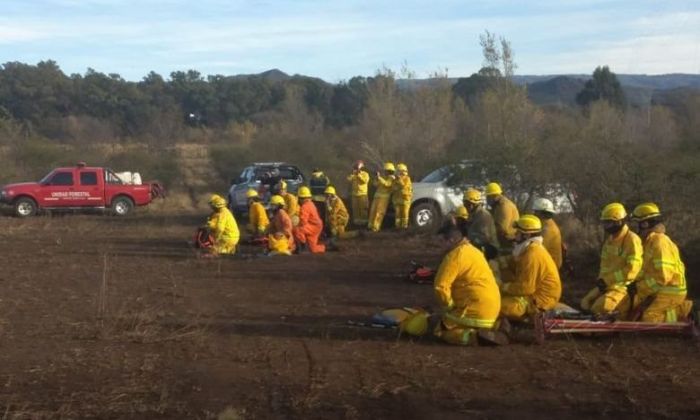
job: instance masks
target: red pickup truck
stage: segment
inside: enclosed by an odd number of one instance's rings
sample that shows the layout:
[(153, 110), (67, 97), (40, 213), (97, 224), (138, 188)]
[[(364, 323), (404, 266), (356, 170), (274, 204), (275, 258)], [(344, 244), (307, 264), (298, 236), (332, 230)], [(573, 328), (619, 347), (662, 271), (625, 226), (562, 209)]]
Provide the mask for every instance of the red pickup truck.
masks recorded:
[(73, 167), (67, 167), (54, 169), (39, 182), (18, 183), (5, 185), (0, 191), (0, 202), (13, 206), (15, 215), (19, 217), (26, 217), (34, 215), (40, 209), (110, 209), (114, 215), (124, 216), (130, 213), (135, 206), (141, 206), (149, 204), (153, 198), (161, 195), (162, 189), (158, 183), (148, 183), (141, 185), (127, 185), (110, 169), (98, 167), (88, 167), (82, 162)]

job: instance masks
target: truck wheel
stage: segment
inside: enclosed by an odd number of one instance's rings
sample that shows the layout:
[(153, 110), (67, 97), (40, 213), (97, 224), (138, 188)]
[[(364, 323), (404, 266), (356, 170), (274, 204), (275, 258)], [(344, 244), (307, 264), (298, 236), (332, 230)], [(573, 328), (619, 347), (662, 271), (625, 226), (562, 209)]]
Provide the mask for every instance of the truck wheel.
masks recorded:
[(36, 202), (32, 199), (27, 197), (23, 197), (16, 200), (14, 204), (14, 212), (17, 217), (29, 217), (35, 215), (37, 211), (37, 206)]
[(112, 211), (115, 216), (125, 216), (131, 213), (134, 206), (133, 202), (130, 198), (126, 197), (118, 197), (113, 200), (112, 205)]
[(441, 221), (442, 217), (437, 206), (432, 203), (424, 202), (412, 207), (411, 212), (411, 224), (421, 231), (429, 231), (437, 229)]

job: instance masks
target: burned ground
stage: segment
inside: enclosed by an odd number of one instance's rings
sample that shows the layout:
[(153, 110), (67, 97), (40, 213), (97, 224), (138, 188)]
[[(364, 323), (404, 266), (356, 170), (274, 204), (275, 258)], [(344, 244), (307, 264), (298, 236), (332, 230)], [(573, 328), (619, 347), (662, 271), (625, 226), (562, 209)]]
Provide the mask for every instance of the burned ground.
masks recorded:
[[(0, 410), (4, 418), (66, 417), (139, 418), (357, 418), (569, 417), (598, 418), (604, 415), (619, 417), (687, 418), (700, 415), (698, 346), (690, 340), (676, 337), (611, 336), (555, 339), (541, 346), (520, 344), (497, 348), (454, 348), (427, 339), (409, 340), (393, 331), (346, 326), (347, 319), (362, 319), (384, 307), (432, 304), (432, 288), (402, 282), (410, 258), (433, 263), (439, 257), (431, 238), (388, 233), (344, 242), (341, 252), (290, 257), (197, 259), (186, 244), (202, 216), (160, 216), (148, 212), (126, 219), (98, 216), (39, 217), (23, 220), (0, 216), (1, 263), (0, 278)], [(584, 287), (578, 279), (566, 282), (567, 297), (579, 296)], [(576, 267), (580, 277), (585, 277), (586, 267)]]

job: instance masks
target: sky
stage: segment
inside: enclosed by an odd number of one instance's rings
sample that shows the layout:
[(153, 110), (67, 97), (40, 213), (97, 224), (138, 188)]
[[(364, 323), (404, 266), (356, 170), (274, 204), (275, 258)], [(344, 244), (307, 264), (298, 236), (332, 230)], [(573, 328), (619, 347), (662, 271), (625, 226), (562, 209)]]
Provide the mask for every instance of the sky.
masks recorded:
[(483, 65), (478, 36), (487, 29), (509, 40), (515, 53), (516, 74), (590, 74), (597, 65), (609, 65), (614, 72), (627, 74), (700, 73), (700, 1), (654, 0), (615, 1), (597, 0), (523, 0), (517, 1), (495, 0), (247, 0), (0, 0), (0, 63), (15, 61), (34, 64), (42, 60), (55, 60), (66, 74), (83, 73), (89, 68), (106, 73), (117, 73), (128, 80), (140, 80), (152, 70), (167, 77), (172, 71), (194, 69), (204, 74), (225, 74), (258, 73), (275, 67), (289, 74), (304, 74), (335, 83), (358, 75), (371, 76), (384, 67), (398, 71), (404, 65), (420, 78), (439, 72), (454, 77), (469, 76)]

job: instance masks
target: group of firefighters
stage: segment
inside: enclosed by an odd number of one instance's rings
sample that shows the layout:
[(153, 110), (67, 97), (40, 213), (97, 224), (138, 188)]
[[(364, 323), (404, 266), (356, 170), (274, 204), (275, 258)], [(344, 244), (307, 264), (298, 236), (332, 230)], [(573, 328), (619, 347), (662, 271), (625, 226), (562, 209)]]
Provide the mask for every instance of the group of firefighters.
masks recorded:
[[(562, 295), (560, 272), (564, 259), (561, 233), (553, 218), (555, 212), (553, 203), (544, 197), (534, 200), (532, 214), (520, 215), (517, 206), (505, 196), (499, 183), (489, 183), (485, 188), (485, 201), (480, 190), (470, 188), (464, 192), (463, 203), (440, 231), (446, 253), (435, 275), (434, 288), (439, 307), (439, 321), (433, 329), (435, 335), (452, 344), (473, 344), (479, 336), (502, 343), (500, 336), (509, 334), (509, 321), (523, 321), (556, 307)], [(693, 303), (687, 299), (685, 269), (676, 244), (666, 235), (661, 212), (655, 203), (637, 205), (629, 218), (622, 203), (610, 203), (602, 209), (600, 220), (606, 235), (600, 257), (600, 270), (594, 286), (581, 302), (581, 308), (601, 317), (648, 322), (671, 322), (688, 317)], [(324, 232), (332, 239), (345, 236), (350, 214), (323, 171), (315, 170), (308, 186), (299, 187), (297, 196), (288, 192), (284, 181), (280, 182), (269, 201), (271, 221), (257, 191), (248, 190), (249, 218), (248, 231), (255, 238), (266, 238), (269, 255), (289, 255), (295, 252), (323, 253), (326, 248), (320, 239)], [(347, 178), (352, 187), (352, 213), (355, 224), (378, 232), (390, 202), (395, 206), (396, 228), (407, 228), (412, 190), (407, 165), (386, 163), (375, 179), (376, 191), (370, 207), (367, 193), (370, 176), (359, 160)], [(214, 194), (209, 201), (213, 211), (206, 225), (213, 237), (212, 251), (216, 254), (234, 253), (240, 236), (236, 223), (223, 197)], [(428, 331), (428, 316), (418, 312), (401, 325), (408, 334), (422, 335)], [(635, 223), (632, 230), (628, 224), (628, 219)]]

